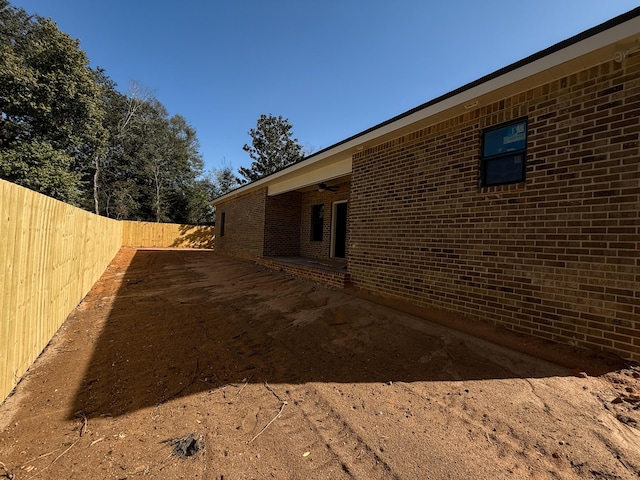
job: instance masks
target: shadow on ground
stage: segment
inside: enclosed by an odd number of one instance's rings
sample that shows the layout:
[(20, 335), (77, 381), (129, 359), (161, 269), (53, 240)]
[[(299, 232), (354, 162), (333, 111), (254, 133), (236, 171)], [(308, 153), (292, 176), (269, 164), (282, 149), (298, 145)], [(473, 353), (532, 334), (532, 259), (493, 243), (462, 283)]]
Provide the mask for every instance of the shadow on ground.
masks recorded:
[[(140, 408), (151, 407), (176, 398), (214, 389), (229, 383), (260, 382), (295, 384), (308, 382), (373, 383), (561, 376), (569, 374), (566, 369), (376, 304), (349, 294), (265, 270), (252, 264), (205, 251), (123, 251), (118, 256), (129, 255), (119, 275), (102, 281), (111, 282), (88, 296), (80, 313), (86, 328), (95, 329), (93, 353), (76, 395), (70, 418), (80, 411), (89, 417), (121, 415)], [(101, 316), (95, 307), (110, 302), (111, 308)], [(116, 277), (121, 285), (115, 288)]]

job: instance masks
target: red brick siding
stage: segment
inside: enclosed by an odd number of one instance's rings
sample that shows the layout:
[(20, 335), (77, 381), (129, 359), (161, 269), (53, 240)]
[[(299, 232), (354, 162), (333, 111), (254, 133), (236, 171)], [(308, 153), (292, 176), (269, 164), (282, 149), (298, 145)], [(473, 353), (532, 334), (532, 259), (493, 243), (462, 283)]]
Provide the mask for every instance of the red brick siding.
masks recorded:
[[(226, 202), (221, 203), (216, 206), (216, 251), (230, 255), (246, 258), (254, 258), (262, 256), (264, 245), (265, 215), (266, 189), (260, 189), (231, 199)], [(223, 211), (225, 215), (225, 236), (220, 236), (221, 220)]]
[(275, 271), (282, 271), (297, 277), (305, 278), (312, 281), (339, 288), (345, 288), (349, 283), (350, 274), (345, 271), (332, 271), (332, 270), (279, 262), (267, 258), (257, 259), (257, 263)]
[(289, 192), (284, 194), (268, 197), (266, 200), (266, 212), (264, 246), (264, 256), (300, 256), (300, 201), (302, 194), (299, 192)]
[[(481, 318), (524, 333), (564, 343), (614, 351), (627, 358), (640, 359), (640, 164), (639, 155), (640, 109), (640, 55), (636, 54), (621, 65), (612, 62), (594, 67), (364, 151), (354, 155), (350, 207), (349, 269), (353, 285), (385, 296), (401, 298), (419, 305), (436, 305), (472, 318)], [(478, 186), (481, 129), (524, 116), (529, 117), (526, 183), (484, 188)]]
[[(350, 182), (345, 182), (337, 185), (338, 189), (334, 192), (318, 191), (305, 192), (302, 197), (301, 206), (300, 255), (305, 257), (316, 258), (329, 258), (331, 251), (331, 236), (332, 216), (333, 212), (332, 207), (335, 202), (345, 201), (349, 200)], [(312, 205), (324, 204), (324, 212), (323, 241), (311, 241), (311, 219)]]

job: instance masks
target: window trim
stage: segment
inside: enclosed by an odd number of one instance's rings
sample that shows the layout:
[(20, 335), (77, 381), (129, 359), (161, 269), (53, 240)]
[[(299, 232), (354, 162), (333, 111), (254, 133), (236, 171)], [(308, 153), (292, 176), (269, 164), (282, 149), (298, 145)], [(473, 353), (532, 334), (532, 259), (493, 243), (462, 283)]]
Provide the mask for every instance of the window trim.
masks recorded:
[[(528, 134), (528, 117), (520, 117), (520, 118), (509, 121), (483, 129), (481, 139), (480, 164), (480, 188), (509, 184), (522, 183), (526, 181), (526, 169)], [(524, 122), (525, 134), (524, 146), (525, 147), (491, 155), (485, 155), (486, 138), (488, 133), (507, 128)], [(517, 156), (522, 156), (522, 167), (521, 176), (516, 180), (511, 180), (487, 183), (487, 166), (493, 162)]]

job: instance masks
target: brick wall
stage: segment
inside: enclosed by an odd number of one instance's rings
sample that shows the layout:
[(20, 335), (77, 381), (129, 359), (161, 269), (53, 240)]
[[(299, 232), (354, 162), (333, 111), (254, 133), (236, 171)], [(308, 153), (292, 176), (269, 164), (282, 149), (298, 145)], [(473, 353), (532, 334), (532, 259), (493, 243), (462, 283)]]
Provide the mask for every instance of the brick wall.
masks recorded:
[[(339, 188), (334, 192), (320, 191), (316, 190), (304, 193), (301, 202), (301, 224), (300, 247), (300, 255), (312, 258), (329, 258), (331, 251), (331, 241), (332, 209), (333, 203), (349, 200), (350, 182), (344, 182), (336, 186)], [(312, 205), (324, 204), (324, 212), (323, 237), (322, 241), (311, 241), (311, 219)]]
[[(330, 256), (331, 236), (332, 206), (334, 202), (347, 200), (349, 196), (350, 182), (339, 184), (336, 192), (319, 192), (315, 190), (310, 192), (290, 192), (274, 196), (266, 196), (266, 189), (250, 192), (217, 205), (216, 212), (216, 250), (226, 254), (248, 258), (255, 258), (263, 256), (305, 256), (315, 258), (326, 258)], [(320, 243), (310, 241), (311, 205), (324, 204), (325, 214), (323, 239)], [(225, 236), (220, 235), (222, 213), (225, 213)]]
[(300, 265), (293, 263), (288, 263), (278, 262), (268, 258), (257, 259), (257, 263), (275, 271), (281, 271), (300, 278), (305, 278), (309, 280), (338, 288), (344, 288), (348, 286), (350, 277), (349, 273), (345, 271), (339, 271), (318, 267), (314, 267), (310, 265)]
[[(262, 256), (264, 245), (265, 217), (266, 189), (262, 188), (234, 198), (229, 201), (221, 203), (216, 206), (216, 251), (230, 255), (246, 258), (254, 258)], [(221, 234), (222, 214), (225, 213), (225, 232), (223, 237)]]
[(289, 192), (266, 198), (266, 212), (264, 246), (264, 256), (300, 256), (300, 207), (302, 194), (299, 192)]
[[(640, 165), (638, 144), (640, 128), (640, 54), (634, 54), (621, 65), (612, 61), (508, 98), (387, 143), (365, 150), (354, 156), (350, 208), (349, 268), (354, 286), (385, 296), (404, 299), (419, 305), (435, 305), (474, 319), (480, 318), (520, 332), (569, 344), (614, 351), (625, 357), (640, 360)], [(478, 180), (481, 137), (484, 128), (524, 116), (529, 118), (526, 183), (480, 188)]]

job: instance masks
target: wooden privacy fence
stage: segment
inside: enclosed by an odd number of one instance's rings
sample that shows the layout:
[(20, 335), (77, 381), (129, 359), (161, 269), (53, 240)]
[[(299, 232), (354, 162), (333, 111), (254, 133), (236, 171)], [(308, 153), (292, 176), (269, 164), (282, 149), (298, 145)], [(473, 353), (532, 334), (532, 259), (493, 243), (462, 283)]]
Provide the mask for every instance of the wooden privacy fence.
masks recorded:
[(136, 247), (166, 247), (189, 248), (213, 248), (214, 244), (214, 227), (208, 226), (183, 225), (175, 224), (166, 224), (147, 222), (143, 222), (123, 221), (122, 245)]
[(119, 221), (98, 216), (0, 179), (0, 403), (4, 400), (25, 372), (42, 351), (57, 330), (102, 274), (121, 246), (152, 247), (192, 247), (213, 248), (213, 227)]

